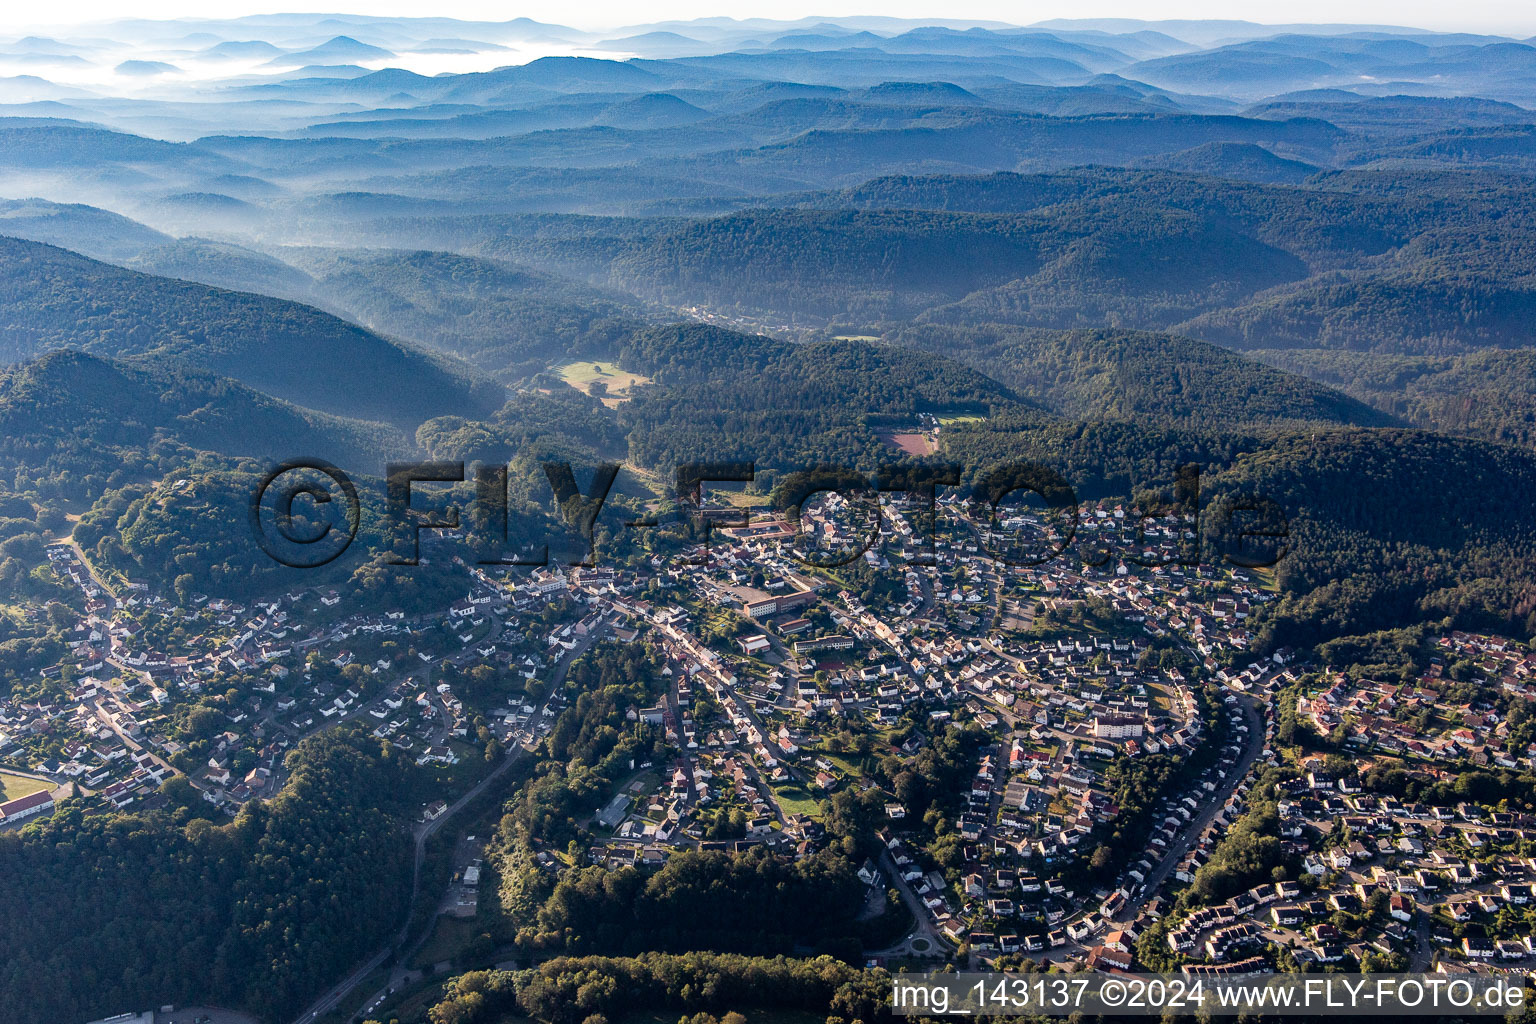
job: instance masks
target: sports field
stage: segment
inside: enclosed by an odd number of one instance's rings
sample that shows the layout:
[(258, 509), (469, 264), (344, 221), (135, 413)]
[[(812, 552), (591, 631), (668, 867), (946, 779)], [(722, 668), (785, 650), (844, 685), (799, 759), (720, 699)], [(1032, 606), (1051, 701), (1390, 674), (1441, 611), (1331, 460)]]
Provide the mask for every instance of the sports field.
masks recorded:
[(37, 779), (0, 770), (0, 802), (8, 802), (40, 791), (51, 790), (55, 787), (49, 781)]

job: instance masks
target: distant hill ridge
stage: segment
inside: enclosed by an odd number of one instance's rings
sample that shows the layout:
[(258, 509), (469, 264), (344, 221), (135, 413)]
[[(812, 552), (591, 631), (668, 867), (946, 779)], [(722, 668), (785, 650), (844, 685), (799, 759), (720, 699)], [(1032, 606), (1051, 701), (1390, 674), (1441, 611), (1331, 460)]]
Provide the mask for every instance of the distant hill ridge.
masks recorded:
[(442, 357), (411, 349), (315, 309), (297, 303), (139, 273), (106, 264), (44, 244), (0, 236), (0, 358), (17, 362), (53, 349), (74, 348), (109, 357), (151, 353), (234, 378), (274, 396), (317, 410), (410, 426), (445, 412), (488, 411), (500, 405), (500, 389)]

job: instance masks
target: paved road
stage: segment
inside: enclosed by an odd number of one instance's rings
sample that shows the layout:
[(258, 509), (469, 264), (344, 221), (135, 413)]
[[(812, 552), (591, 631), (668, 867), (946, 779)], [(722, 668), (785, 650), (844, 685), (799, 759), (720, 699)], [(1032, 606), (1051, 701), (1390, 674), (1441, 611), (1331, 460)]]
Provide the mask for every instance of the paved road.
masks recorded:
[(120, 741), (132, 752), (147, 754), (155, 764), (170, 776), (182, 774), (156, 751), (144, 745), (127, 734), (101, 705), (99, 698), (85, 702), (98, 720), (116, 734)]
[[(756, 728), (767, 741), (772, 734), (750, 701), (737, 695), (726, 681), (725, 676), (719, 665), (719, 657), (704, 644), (692, 636), (674, 627), (649, 617), (645, 620), (664, 636), (670, 639), (695, 658), (705, 672), (713, 677), (721, 693), (729, 694), (735, 706), (751, 725)], [(787, 764), (783, 765), (793, 778), (799, 779), (798, 770)], [(703, 657), (707, 652), (712, 658)]]
[(1256, 699), (1247, 695), (1233, 694), (1248, 726), (1247, 742), (1224, 783), (1203, 802), (1201, 812), (1178, 834), (1160, 862), (1154, 866), (1137, 898), (1127, 903), (1119, 917), (1119, 923), (1129, 924), (1134, 922), (1147, 902), (1152, 898), (1183, 857), (1199, 838), (1246, 775), (1262, 750), (1264, 741), (1264, 724), (1258, 712)]
[[(900, 871), (888, 849), (882, 851), (880, 861), (882, 869), (889, 875), (914, 918), (914, 928), (896, 944), (883, 950), (872, 951), (871, 955), (884, 956), (909, 954), (928, 955), (943, 954), (954, 947), (934, 928), (928, 908), (923, 904), (909, 884), (902, 877)], [(913, 951), (911, 944), (915, 938), (925, 938), (930, 944), (927, 951)]]
[[(452, 804), (437, 819), (417, 825), (414, 830), (414, 854), (412, 892), (408, 906), (414, 908), (419, 895), (426, 843), (445, 824), (501, 777), (528, 752), (517, 746), (503, 758), (493, 771)], [(299, 1024), (306, 1024), (331, 1011), (355, 989), (374, 970), (383, 964), (392, 951), (403, 946), (407, 939), (411, 917), (407, 914), (407, 920), (391, 944), (382, 949), (345, 979), (321, 996), (298, 1020)], [(406, 955), (421, 944), (419, 940)]]
[(110, 618), (110, 611), (115, 608), (118, 599), (115, 590), (100, 577), (72, 534), (62, 543), (71, 548), (89, 576), (103, 593), (108, 604)]
[[(370, 973), (382, 965), (395, 950), (401, 951), (394, 970), (385, 986), (364, 1002), (365, 1009), (392, 992), (405, 972), (405, 963), (431, 934), (435, 914), (414, 943), (407, 947), (411, 918), (409, 914), (392, 943), (379, 951), (342, 981), (322, 995), (297, 1019), (294, 1024), (308, 1024), (332, 1010), (349, 996)], [(530, 752), (524, 747), (514, 747), (487, 776), (459, 798), (434, 820), (416, 825), (414, 831), (414, 857), (412, 890), (408, 906), (414, 908), (419, 897), (426, 844), (432, 836), (509, 771), (511, 767)], [(551, 678), (550, 697), (560, 690), (574, 661), (587, 651), (607, 630), (601, 628), (583, 640), (561, 660)], [(547, 696), (534, 718), (539, 719), (549, 700)]]

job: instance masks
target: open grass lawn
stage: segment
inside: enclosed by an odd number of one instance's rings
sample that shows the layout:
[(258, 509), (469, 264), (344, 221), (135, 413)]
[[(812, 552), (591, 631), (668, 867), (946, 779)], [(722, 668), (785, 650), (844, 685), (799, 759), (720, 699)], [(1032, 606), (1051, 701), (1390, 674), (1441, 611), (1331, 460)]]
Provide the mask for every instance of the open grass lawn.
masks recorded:
[(459, 918), (446, 916), (438, 917), (431, 934), (412, 959), (408, 966), (414, 969), (429, 969), (438, 962), (452, 959), (477, 936), (485, 930), (474, 918)]
[(601, 383), (605, 392), (603, 399), (605, 405), (614, 406), (626, 399), (631, 388), (639, 384), (650, 383), (650, 378), (623, 370), (609, 362), (584, 360), (563, 364), (553, 368), (562, 380), (586, 394), (592, 394), (594, 384)]
[(0, 802), (6, 802), (24, 797), (40, 791), (51, 791), (55, 786), (46, 780), (41, 780), (0, 770)]
[(796, 784), (774, 787), (774, 794), (785, 815), (802, 813), (818, 818), (822, 817), (819, 803), (804, 787)]
[(701, 631), (707, 635), (719, 635), (725, 638), (724, 641), (733, 655), (739, 653), (739, 649), (732, 641), (732, 634), (738, 623), (746, 620), (740, 614), (721, 608), (701, 608), (699, 614)]
[(983, 422), (986, 417), (979, 415), (968, 414), (964, 415), (959, 415), (941, 416), (937, 417), (939, 423), (944, 426), (978, 422)]
[(709, 494), (737, 508), (759, 508), (768, 506), (771, 502), (771, 496), (764, 494), (750, 494), (741, 489), (728, 489), (723, 486), (711, 484)]
[(1246, 570), (1260, 590), (1272, 593), (1279, 593), (1279, 586), (1274, 567), (1265, 567)]
[(856, 754), (829, 753), (821, 750), (816, 756), (821, 756), (832, 762), (844, 775), (857, 779), (863, 776), (864, 772), (863, 762), (868, 760)]

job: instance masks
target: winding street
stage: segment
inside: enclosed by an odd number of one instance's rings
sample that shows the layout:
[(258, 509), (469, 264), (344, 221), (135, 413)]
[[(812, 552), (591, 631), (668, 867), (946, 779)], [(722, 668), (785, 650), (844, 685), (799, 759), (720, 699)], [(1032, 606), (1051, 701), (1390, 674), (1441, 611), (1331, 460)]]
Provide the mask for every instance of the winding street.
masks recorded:
[(1248, 726), (1247, 741), (1223, 784), (1203, 802), (1201, 812), (1182, 829), (1163, 857), (1154, 867), (1137, 897), (1127, 903), (1117, 922), (1125, 926), (1134, 922), (1147, 902), (1152, 898), (1183, 857), (1202, 834), (1243, 779), (1262, 751), (1264, 742), (1264, 724), (1258, 711), (1256, 698), (1243, 694), (1233, 694)]
[[(886, 949), (871, 951), (870, 955), (879, 956), (906, 955), (933, 955), (947, 952), (954, 947), (937, 931), (927, 908), (920, 900), (907, 881), (902, 878), (899, 868), (888, 849), (883, 849), (880, 856), (880, 867), (893, 881), (905, 904), (914, 917), (914, 927), (898, 943)], [(912, 942), (919, 938), (924, 939), (930, 944), (927, 950), (913, 949)]]

